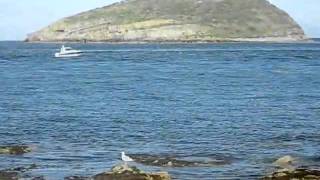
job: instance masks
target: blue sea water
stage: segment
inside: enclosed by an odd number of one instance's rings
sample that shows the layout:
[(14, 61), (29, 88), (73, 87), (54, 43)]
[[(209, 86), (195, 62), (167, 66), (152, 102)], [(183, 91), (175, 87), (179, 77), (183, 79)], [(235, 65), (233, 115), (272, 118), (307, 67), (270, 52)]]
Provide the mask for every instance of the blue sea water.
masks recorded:
[(182, 158), (200, 158), (213, 159), (217, 157), (228, 159), (230, 164), (213, 167), (171, 168), (148, 167), (138, 164), (141, 169), (153, 171), (166, 170), (176, 179), (186, 180), (237, 179), (257, 179), (270, 171), (274, 160), (285, 155), (291, 155), (298, 158), (301, 165), (317, 166), (320, 162), (320, 43), (277, 44), (239, 43), (204, 44), (142, 44), (138, 45), (118, 44), (71, 44), (72, 47), (86, 51), (83, 56), (75, 59), (56, 59), (52, 56), (59, 48), (60, 44), (31, 44), (19, 42), (0, 42), (0, 145), (17, 144), (25, 144), (33, 147), (33, 152), (22, 156), (14, 156), (0, 155), (0, 169), (26, 165), (34, 163), (39, 167), (30, 173), (37, 175), (43, 175), (52, 180), (58, 180), (69, 175), (93, 175), (104, 171), (119, 163), (120, 152), (175, 156)]

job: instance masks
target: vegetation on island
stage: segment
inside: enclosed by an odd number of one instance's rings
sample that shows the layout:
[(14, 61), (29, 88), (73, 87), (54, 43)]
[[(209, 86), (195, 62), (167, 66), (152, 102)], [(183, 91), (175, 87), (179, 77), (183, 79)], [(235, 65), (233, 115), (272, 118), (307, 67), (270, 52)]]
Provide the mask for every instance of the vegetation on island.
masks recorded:
[(83, 40), (94, 41), (112, 41), (116, 42), (121, 41), (227, 41), (253, 39), (278, 40), (301, 40), (305, 39), (305, 35), (301, 27), (285, 12), (279, 9), (265, 0), (164, 0), (127, 0), (104, 7), (95, 9), (62, 19), (37, 32), (30, 34), (27, 39), (29, 41), (79, 41)]

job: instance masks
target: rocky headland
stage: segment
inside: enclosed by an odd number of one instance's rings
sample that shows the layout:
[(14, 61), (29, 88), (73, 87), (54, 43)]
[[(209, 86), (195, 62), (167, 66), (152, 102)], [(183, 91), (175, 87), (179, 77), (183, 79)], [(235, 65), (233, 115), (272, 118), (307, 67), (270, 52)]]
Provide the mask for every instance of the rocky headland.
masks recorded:
[(280, 42), (287, 41), (295, 41), (306, 40), (306, 37), (302, 29), (288, 14), (265, 0), (162, 0), (126, 0), (112, 5), (88, 11), (69, 17), (64, 18), (38, 31), (28, 35), (26, 41), (31, 42), (56, 42), (75, 41), (104, 42), (189, 42), (252, 41), (276, 41)]

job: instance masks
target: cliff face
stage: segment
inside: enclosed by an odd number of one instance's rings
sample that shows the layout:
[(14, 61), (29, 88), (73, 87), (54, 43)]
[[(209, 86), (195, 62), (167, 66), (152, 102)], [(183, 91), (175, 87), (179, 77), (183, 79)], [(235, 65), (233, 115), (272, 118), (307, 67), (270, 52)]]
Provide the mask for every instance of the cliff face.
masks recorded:
[(62, 19), (37, 32), (31, 34), (27, 37), (27, 41), (80, 41), (84, 40), (93, 41), (107, 41), (122, 42), (129, 41), (215, 41), (272, 39), (277, 40), (300, 40), (305, 39), (305, 34), (301, 28), (288, 14), (274, 6), (265, 0), (129, 0), (119, 3), (85, 12), (80, 14)]

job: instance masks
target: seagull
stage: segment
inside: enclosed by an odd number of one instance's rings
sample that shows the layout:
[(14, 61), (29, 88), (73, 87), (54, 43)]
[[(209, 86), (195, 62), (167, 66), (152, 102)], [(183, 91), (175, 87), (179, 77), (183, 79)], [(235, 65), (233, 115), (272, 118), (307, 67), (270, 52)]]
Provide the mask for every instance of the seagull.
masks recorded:
[(127, 162), (131, 162), (135, 161), (124, 153), (126, 152), (122, 152), (121, 155), (121, 157), (122, 161)]

